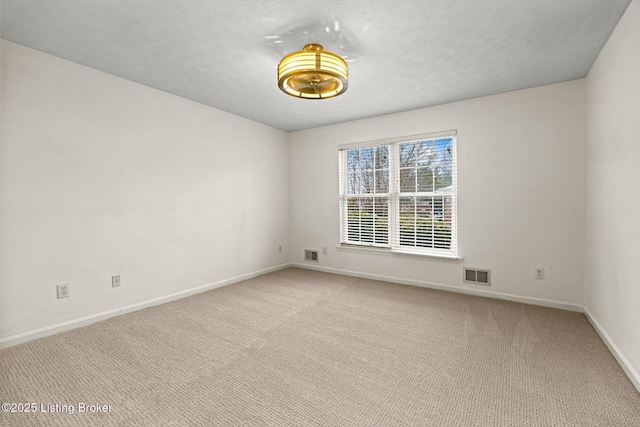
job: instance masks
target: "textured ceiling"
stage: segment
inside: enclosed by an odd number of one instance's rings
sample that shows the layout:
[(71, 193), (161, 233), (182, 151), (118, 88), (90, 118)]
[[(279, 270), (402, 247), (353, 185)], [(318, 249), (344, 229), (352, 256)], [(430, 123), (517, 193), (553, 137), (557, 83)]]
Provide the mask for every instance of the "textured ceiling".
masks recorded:
[[(631, 0), (323, 0), (278, 0), (2, 0), (2, 38), (288, 131), (292, 131), (574, 79), (584, 77)], [(339, 97), (325, 100), (295, 99), (280, 92), (276, 83), (276, 68), (280, 57), (311, 42), (319, 43), (350, 61), (349, 91)]]

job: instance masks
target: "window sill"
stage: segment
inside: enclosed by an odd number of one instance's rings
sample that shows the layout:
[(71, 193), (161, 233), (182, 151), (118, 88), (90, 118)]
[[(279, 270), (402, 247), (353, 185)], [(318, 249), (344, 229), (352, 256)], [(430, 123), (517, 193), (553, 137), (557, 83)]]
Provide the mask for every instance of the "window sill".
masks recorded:
[(337, 244), (336, 247), (339, 251), (351, 252), (368, 253), (373, 255), (396, 256), (405, 256), (429, 258), (437, 259), (447, 261), (458, 262), (458, 263), (462, 262), (464, 258), (455, 256), (439, 255), (429, 254), (418, 252), (414, 252), (407, 250), (401, 250), (378, 247), (353, 245), (341, 244)]

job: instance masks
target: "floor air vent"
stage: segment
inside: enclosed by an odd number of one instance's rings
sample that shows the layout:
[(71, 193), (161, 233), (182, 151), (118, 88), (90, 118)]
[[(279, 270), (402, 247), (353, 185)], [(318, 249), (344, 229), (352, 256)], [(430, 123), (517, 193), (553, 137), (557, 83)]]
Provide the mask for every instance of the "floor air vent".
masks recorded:
[(491, 274), (490, 270), (484, 270), (468, 268), (463, 268), (464, 276), (463, 281), (467, 283), (477, 284), (481, 285), (490, 286), (491, 284)]
[(318, 255), (318, 251), (316, 250), (311, 250), (305, 249), (304, 252), (305, 255), (304, 258), (305, 261), (318, 262), (319, 262)]

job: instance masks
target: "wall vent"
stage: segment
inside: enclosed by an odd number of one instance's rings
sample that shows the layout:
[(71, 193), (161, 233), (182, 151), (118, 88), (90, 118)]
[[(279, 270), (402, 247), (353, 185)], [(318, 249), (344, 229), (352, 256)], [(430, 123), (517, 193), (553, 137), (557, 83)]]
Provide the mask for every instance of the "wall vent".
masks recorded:
[(307, 261), (315, 262), (319, 262), (318, 251), (316, 250), (311, 250), (305, 249), (304, 252), (304, 260)]
[(463, 281), (467, 283), (477, 284), (481, 285), (490, 286), (491, 284), (491, 271), (464, 267), (463, 270)]

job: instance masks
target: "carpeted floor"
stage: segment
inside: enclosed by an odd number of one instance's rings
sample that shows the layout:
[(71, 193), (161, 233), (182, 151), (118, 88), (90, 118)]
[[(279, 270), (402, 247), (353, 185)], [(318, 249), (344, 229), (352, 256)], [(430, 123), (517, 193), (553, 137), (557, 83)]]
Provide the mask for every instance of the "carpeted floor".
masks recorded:
[[(75, 425), (154, 426), (168, 425), (231, 426), (640, 426), (640, 396), (582, 314), (515, 303), (290, 268), (237, 284), (0, 351), (0, 401), (37, 404), (37, 414), (1, 413), (1, 426)], [(111, 405), (110, 413), (78, 413), (79, 403)], [(75, 412), (41, 412), (41, 404), (73, 406)]]

